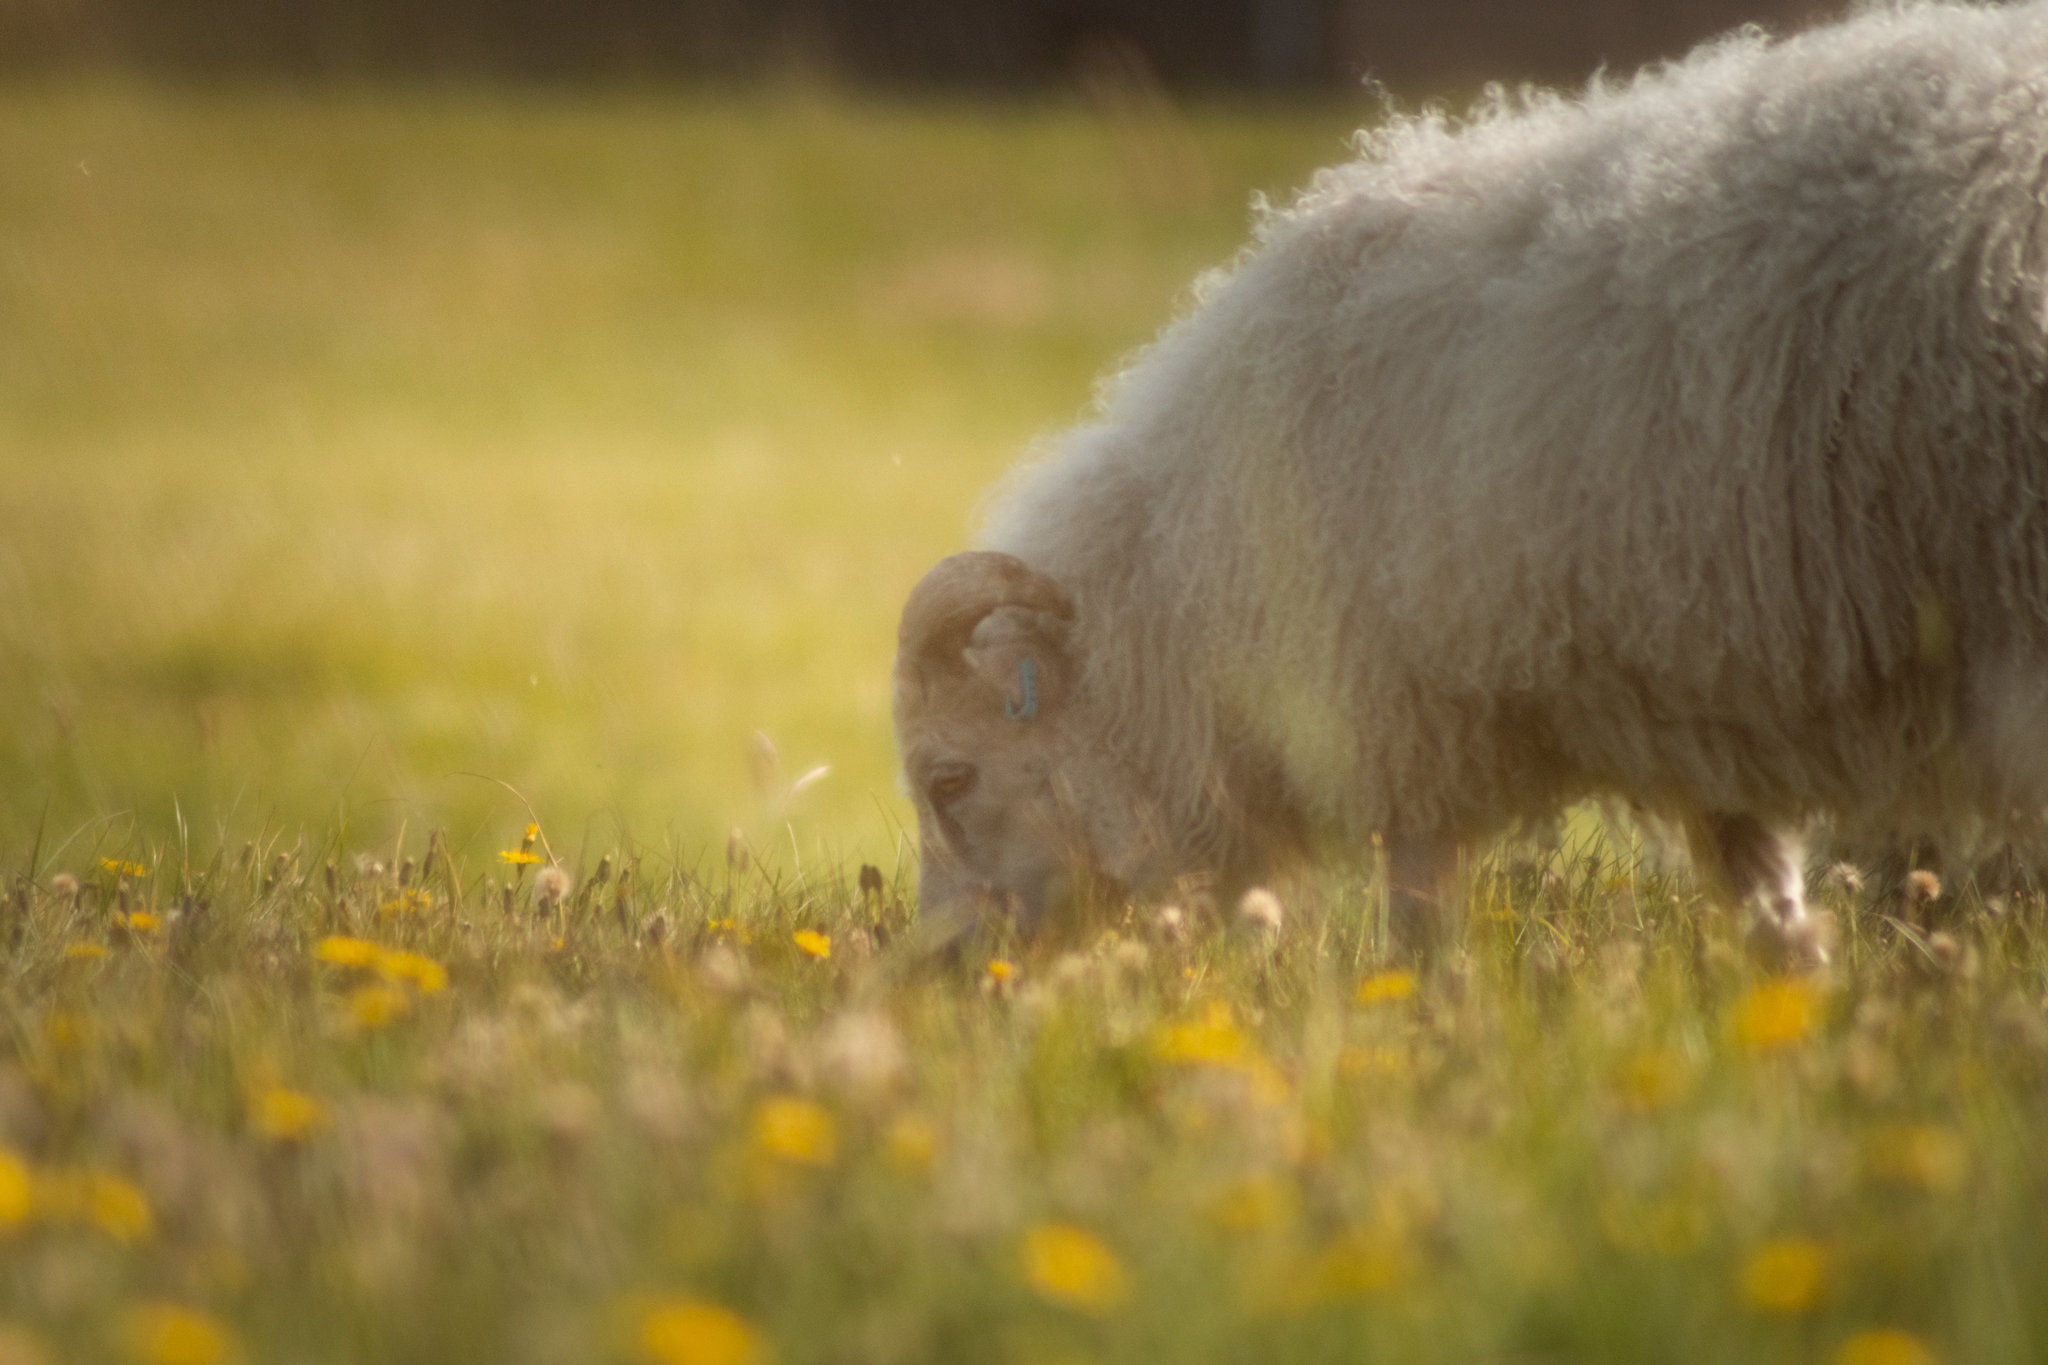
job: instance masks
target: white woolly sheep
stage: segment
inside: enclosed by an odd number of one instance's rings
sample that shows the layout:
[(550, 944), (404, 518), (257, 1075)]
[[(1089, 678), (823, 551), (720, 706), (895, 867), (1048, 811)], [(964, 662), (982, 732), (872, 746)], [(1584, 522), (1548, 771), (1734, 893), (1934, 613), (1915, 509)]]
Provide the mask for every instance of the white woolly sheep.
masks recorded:
[(1321, 173), (1291, 208), (1262, 214), (1255, 246), (1107, 390), (1099, 415), (1010, 482), (980, 550), (935, 566), (905, 604), (894, 685), (899, 742), (919, 815), (928, 916), (993, 896), (1031, 927), (1081, 874), (1139, 893), (1193, 872), (1242, 888), (1287, 860), (1386, 843), (1401, 938), (1425, 951), (1445, 932), (1437, 906), (1458, 846), (1602, 793), (1683, 823), (1698, 866), (1726, 899), (1754, 899), (1795, 960), (1823, 956), (1804, 903), (1800, 828), (1817, 813), (1871, 827), (2027, 829), (2048, 806), (2048, 2), (2003, 8), (1909, 5), (1777, 42), (1747, 31), (1583, 96), (1497, 95), (1463, 121), (1425, 112), (1360, 135), (1356, 161)]

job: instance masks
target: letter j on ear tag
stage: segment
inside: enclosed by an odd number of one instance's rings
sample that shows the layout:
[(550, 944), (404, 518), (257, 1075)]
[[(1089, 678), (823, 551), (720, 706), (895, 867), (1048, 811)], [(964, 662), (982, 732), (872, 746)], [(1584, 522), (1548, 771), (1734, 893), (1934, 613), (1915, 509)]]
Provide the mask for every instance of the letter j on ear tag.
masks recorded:
[(1018, 705), (1005, 695), (1004, 708), (1006, 717), (1020, 722), (1033, 718), (1037, 712), (1037, 701), (1034, 660), (1026, 658), (1021, 663), (1022, 703)]

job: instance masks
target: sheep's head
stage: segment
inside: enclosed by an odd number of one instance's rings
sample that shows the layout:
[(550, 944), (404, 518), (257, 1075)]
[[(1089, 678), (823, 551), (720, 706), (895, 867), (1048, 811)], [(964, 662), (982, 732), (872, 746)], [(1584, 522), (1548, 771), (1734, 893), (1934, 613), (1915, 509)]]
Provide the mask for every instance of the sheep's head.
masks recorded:
[(978, 904), (1010, 907), (1027, 933), (1074, 890), (1077, 877), (1118, 877), (1132, 860), (1138, 818), (1128, 783), (1105, 754), (1078, 693), (1071, 641), (1075, 603), (1057, 583), (1007, 554), (977, 552), (955, 555), (934, 567), (913, 591), (902, 614), (894, 686), (896, 733), (920, 826), (922, 915), (940, 939), (965, 925)]

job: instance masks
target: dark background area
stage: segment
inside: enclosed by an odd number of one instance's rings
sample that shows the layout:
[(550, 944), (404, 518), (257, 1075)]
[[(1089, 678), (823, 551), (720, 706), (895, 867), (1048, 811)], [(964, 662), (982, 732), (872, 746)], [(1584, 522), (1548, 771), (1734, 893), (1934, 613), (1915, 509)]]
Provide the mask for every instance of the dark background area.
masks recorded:
[(100, 67), (175, 77), (252, 76), (295, 80), (417, 78), (583, 82), (749, 79), (798, 65), (861, 84), (922, 88), (1021, 89), (1062, 82), (1094, 63), (1137, 63), (1174, 89), (1335, 87), (1370, 77), (1405, 97), (1463, 88), (1484, 80), (1576, 82), (1602, 65), (1623, 72), (1748, 21), (1786, 32), (1839, 9), (1838, 0), (1328, 0), (579, 0), (0, 0), (0, 74), (26, 74)]

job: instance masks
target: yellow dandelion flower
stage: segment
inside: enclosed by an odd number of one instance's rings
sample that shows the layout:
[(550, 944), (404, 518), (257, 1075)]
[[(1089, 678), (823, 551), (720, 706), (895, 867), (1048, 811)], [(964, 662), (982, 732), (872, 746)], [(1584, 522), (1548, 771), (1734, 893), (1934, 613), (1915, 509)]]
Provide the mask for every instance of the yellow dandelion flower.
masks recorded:
[(1415, 993), (1419, 981), (1415, 972), (1403, 970), (1393, 970), (1378, 973), (1365, 979), (1358, 987), (1356, 997), (1359, 1005), (1368, 1006), (1408, 999)]
[(936, 1160), (938, 1145), (937, 1133), (928, 1121), (918, 1115), (902, 1115), (891, 1124), (886, 1140), (886, 1149), (890, 1162), (905, 1170), (926, 1170)]
[(762, 1101), (755, 1109), (753, 1131), (756, 1144), (764, 1151), (781, 1159), (798, 1164), (823, 1167), (832, 1165), (836, 1158), (836, 1127), (830, 1114), (819, 1105), (796, 1096), (777, 1096)]
[(26, 1223), (34, 1210), (34, 1179), (30, 1168), (17, 1154), (0, 1147), (0, 1232), (12, 1231)]
[(66, 960), (85, 961), (103, 959), (107, 954), (107, 950), (102, 944), (86, 941), (72, 941), (66, 943), (62, 953)]
[(793, 940), (798, 948), (811, 957), (822, 959), (829, 958), (831, 954), (831, 941), (827, 935), (809, 930), (798, 930), (793, 935)]
[(85, 1177), (85, 1214), (92, 1224), (113, 1239), (124, 1244), (134, 1243), (148, 1237), (154, 1229), (153, 1215), (147, 1198), (139, 1188), (118, 1176), (105, 1173), (91, 1173)]
[(381, 902), (378, 912), (385, 918), (422, 913), (431, 909), (434, 903), (432, 892), (424, 888), (414, 888), (404, 891), (400, 896)]
[(1818, 989), (1808, 981), (1791, 979), (1767, 983), (1748, 992), (1736, 1003), (1734, 1017), (1736, 1038), (1745, 1049), (1758, 1052), (1780, 1049), (1802, 1041), (1819, 1026), (1822, 1006)]
[(1961, 1134), (1942, 1125), (1891, 1125), (1872, 1133), (1866, 1152), (1866, 1167), (1873, 1179), (1887, 1183), (1914, 1186), (1934, 1192), (1952, 1191), (1964, 1183), (1969, 1173), (1971, 1153), (1967, 1142)]
[(530, 843), (537, 840), (541, 829), (537, 823), (529, 823), (524, 830), (524, 841)]
[(655, 1365), (746, 1365), (764, 1359), (766, 1351), (756, 1330), (742, 1318), (719, 1305), (690, 1299), (656, 1302), (642, 1312), (638, 1326), (639, 1356)]
[(376, 960), (377, 969), (390, 980), (410, 981), (421, 994), (438, 993), (446, 988), (448, 981), (446, 969), (433, 959), (412, 952), (396, 950), (381, 950)]
[(357, 1028), (369, 1030), (387, 1027), (405, 1014), (409, 1003), (405, 992), (393, 986), (379, 983), (361, 986), (350, 992), (345, 1001), (345, 1008), (349, 1019)]
[(1745, 1262), (1737, 1279), (1744, 1300), (1759, 1311), (1782, 1314), (1803, 1314), (1818, 1306), (1826, 1287), (1828, 1257), (1822, 1245), (1810, 1239), (1794, 1237), (1765, 1242)]
[(1691, 1084), (1690, 1070), (1683, 1056), (1673, 1051), (1659, 1049), (1638, 1052), (1624, 1062), (1615, 1079), (1616, 1098), (1623, 1109), (1638, 1114), (1646, 1114), (1668, 1107), (1683, 1097)]
[(1129, 1296), (1128, 1276), (1120, 1260), (1104, 1243), (1082, 1228), (1064, 1222), (1039, 1225), (1026, 1233), (1022, 1250), (1023, 1271), (1028, 1284), (1042, 1296), (1058, 1304), (1092, 1314), (1109, 1313)]
[(234, 1338), (227, 1326), (205, 1312), (167, 1301), (136, 1303), (125, 1316), (123, 1333), (130, 1356), (145, 1365), (223, 1365), (238, 1355)]
[(265, 1137), (280, 1142), (300, 1142), (329, 1123), (328, 1107), (318, 1098), (296, 1090), (273, 1086), (262, 1093), (254, 1106), (253, 1121), (256, 1130)]
[(1154, 1036), (1155, 1051), (1164, 1061), (1234, 1066), (1243, 1064), (1253, 1053), (1251, 1042), (1236, 1028), (1228, 1003), (1211, 1002), (1202, 1018), (1159, 1027)]
[(153, 933), (159, 930), (161, 926), (160, 918), (152, 913), (139, 911), (127, 915), (123, 921), (129, 929), (138, 933)]
[(1003, 959), (993, 959), (988, 962), (986, 970), (988, 976), (993, 982), (1000, 983), (1009, 982), (1015, 975), (1016, 969), (1013, 963)]
[(1897, 1329), (1877, 1329), (1859, 1333), (1844, 1341), (1833, 1357), (1833, 1365), (1939, 1365), (1938, 1358), (1928, 1346), (1913, 1334)]
[(535, 865), (543, 861), (540, 855), (523, 848), (521, 849), (500, 851), (497, 856), (502, 863), (518, 866)]
[(335, 965), (350, 967), (370, 967), (376, 964), (383, 950), (375, 943), (362, 939), (344, 936), (328, 936), (322, 938), (316, 946), (314, 954), (318, 960)]
[(102, 857), (99, 862), (104, 870), (117, 876), (139, 878), (149, 876), (149, 870), (142, 864)]

